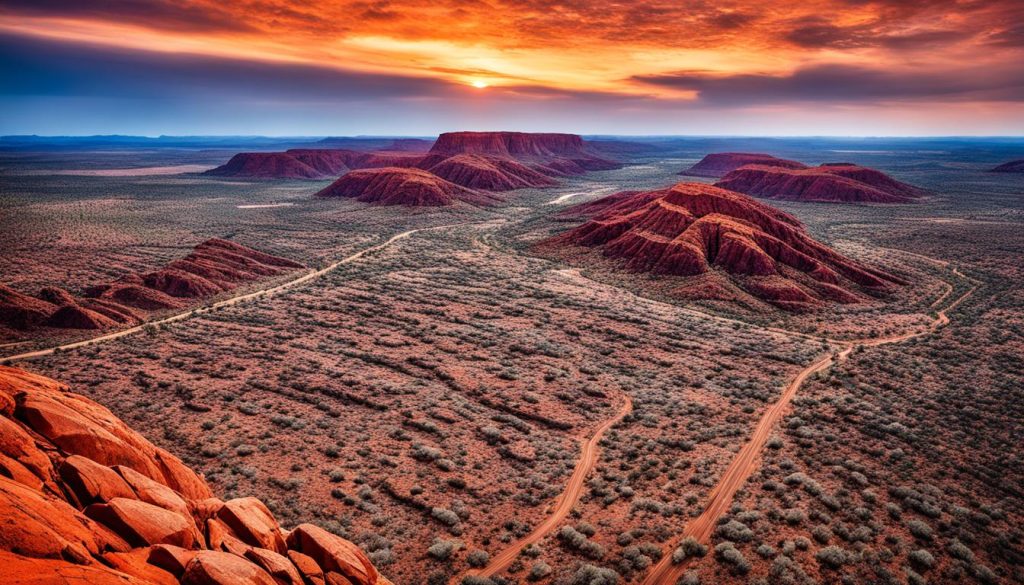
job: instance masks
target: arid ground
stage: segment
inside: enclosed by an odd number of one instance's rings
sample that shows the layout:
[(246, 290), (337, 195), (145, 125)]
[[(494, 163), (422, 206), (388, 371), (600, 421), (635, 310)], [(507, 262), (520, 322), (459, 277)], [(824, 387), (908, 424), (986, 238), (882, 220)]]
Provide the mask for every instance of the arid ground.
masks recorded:
[[(399, 585), (455, 583), (1023, 583), (1024, 575), (1024, 175), (986, 173), (1014, 147), (981, 142), (675, 141), (619, 156), (625, 168), (565, 178), (554, 188), (513, 190), (499, 206), (408, 209), (312, 197), (331, 182), (216, 179), (195, 172), (224, 162), (224, 154), (174, 151), (0, 153), (0, 283), (25, 292), (56, 285), (71, 291), (161, 266), (210, 237), (226, 238), (322, 272), (291, 285), (288, 277), (245, 286), (235, 295), (286, 286), (114, 339), (17, 360), (17, 365), (71, 384), (205, 476), (221, 497), (258, 496), (285, 526), (311, 521), (359, 544), (386, 576)], [(537, 252), (535, 244), (581, 223), (559, 212), (616, 191), (666, 188), (704, 154), (733, 147), (814, 163), (843, 160), (878, 168), (930, 192), (921, 203), (886, 205), (769, 202), (801, 220), (811, 235), (859, 262), (886, 269), (909, 282), (885, 301), (829, 307), (807, 313), (672, 297), (661, 277), (624, 272), (598, 253), (555, 258)], [(0, 357), (47, 349), (97, 335), (81, 331), (41, 337), (26, 333), (0, 340)]]

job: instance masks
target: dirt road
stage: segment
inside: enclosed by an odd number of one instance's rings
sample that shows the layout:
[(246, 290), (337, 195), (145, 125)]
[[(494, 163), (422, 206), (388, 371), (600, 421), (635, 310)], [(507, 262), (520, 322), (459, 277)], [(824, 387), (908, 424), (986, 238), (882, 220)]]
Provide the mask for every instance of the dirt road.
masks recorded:
[[(878, 346), (902, 342), (928, 334), (949, 322), (947, 313), (956, 307), (977, 289), (977, 284), (940, 312), (926, 330), (885, 337), (844, 342), (840, 351), (822, 356), (804, 369), (788, 384), (777, 402), (765, 411), (748, 441), (736, 455), (717, 484), (711, 491), (704, 509), (700, 515), (685, 526), (682, 532), (670, 542), (666, 553), (642, 582), (643, 585), (672, 585), (685, 573), (688, 563), (673, 564), (670, 554), (683, 538), (692, 537), (704, 544), (708, 543), (719, 520), (730, 506), (736, 493), (759, 466), (761, 455), (770, 434), (785, 412), (790, 402), (804, 382), (812, 375), (824, 370), (846, 357), (858, 346)], [(954, 273), (961, 277), (968, 278), (954, 268)]]
[(252, 299), (274, 295), (320, 277), (344, 265), (359, 259), (367, 254), (383, 249), (398, 241), (418, 232), (454, 227), (454, 224), (429, 228), (412, 229), (398, 234), (381, 243), (362, 250), (339, 260), (321, 269), (308, 272), (282, 284), (234, 297), (203, 307), (176, 314), (169, 317), (147, 322), (134, 327), (71, 343), (3, 357), (0, 361), (15, 361), (50, 355), (57, 351), (68, 350), (122, 338), (142, 331), (149, 326), (157, 326), (184, 320), (195, 314), (200, 314), (211, 310), (234, 305)]
[(582, 446), (579, 460), (562, 493), (555, 502), (547, 517), (527, 535), (513, 542), (491, 558), (489, 564), (481, 569), (468, 572), (453, 579), (452, 583), (459, 583), (464, 576), (470, 575), (490, 577), (507, 569), (516, 559), (524, 548), (541, 540), (557, 527), (569, 514), (581, 496), (587, 477), (596, 465), (599, 455), (599, 442), (607, 431), (632, 411), (632, 400), (624, 393), (625, 402), (613, 417), (602, 423)]

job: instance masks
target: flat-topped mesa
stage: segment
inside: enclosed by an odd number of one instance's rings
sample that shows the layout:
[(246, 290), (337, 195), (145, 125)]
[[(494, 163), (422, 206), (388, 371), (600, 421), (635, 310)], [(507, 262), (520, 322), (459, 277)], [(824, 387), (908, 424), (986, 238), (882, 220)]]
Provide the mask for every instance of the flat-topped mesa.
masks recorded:
[(302, 523), (288, 534), (278, 523), (270, 509), (257, 498), (247, 497), (224, 501), (215, 497), (206, 480), (169, 452), (154, 445), (105, 408), (53, 380), (13, 368), (0, 366), (0, 508), (3, 512), (3, 529), (0, 533), (0, 565), (4, 583), (76, 583), (142, 585), (206, 585), (340, 583), (359, 585), (391, 585), (358, 546), (317, 526)]
[(30, 330), (39, 327), (66, 329), (104, 329), (141, 323), (148, 312), (182, 308), (197, 299), (229, 291), (244, 283), (283, 274), (304, 267), (300, 263), (284, 258), (267, 254), (227, 240), (212, 238), (196, 246), (188, 256), (173, 261), (161, 269), (143, 274), (128, 274), (115, 282), (91, 286), (85, 289), (83, 298), (75, 297), (63, 289), (44, 288), (35, 298), (0, 284), (0, 329)]
[(816, 167), (795, 169), (762, 165), (747, 165), (732, 171), (715, 184), (721, 187), (757, 197), (782, 200), (855, 203), (912, 203), (926, 194), (924, 190), (896, 180), (877, 170), (849, 163), (826, 163)]
[(386, 167), (373, 169), (364, 169), (349, 172), (316, 194), (316, 197), (327, 198), (341, 197), (354, 199), (361, 202), (384, 206), (400, 205), (414, 207), (428, 207), (449, 206), (458, 203), (487, 206), (501, 202), (498, 197), (485, 192), (460, 186), (425, 170), (413, 168)]
[(807, 168), (805, 164), (795, 161), (778, 158), (769, 154), (728, 152), (724, 153), (714, 153), (706, 155), (703, 159), (689, 168), (680, 172), (679, 175), (716, 178), (723, 176), (745, 165), (756, 164), (796, 169), (801, 168)]
[(990, 172), (1009, 173), (1024, 173), (1024, 158), (1019, 160), (1016, 160), (1007, 162), (990, 169)]
[(604, 158), (591, 149), (581, 137), (573, 134), (505, 132), (451, 132), (440, 135), (428, 155), (447, 157), (462, 154), (471, 154), (512, 159), (530, 166), (536, 170), (552, 176), (579, 174), (588, 171), (617, 169), (622, 165)]
[(381, 151), (367, 152), (344, 149), (291, 149), (283, 152), (237, 153), (226, 164), (203, 173), (212, 176), (242, 178), (275, 179), (320, 179), (337, 177), (351, 169), (383, 167), (384, 166), (415, 166), (423, 157), (423, 152), (397, 151)]
[(614, 194), (605, 205), (600, 200), (582, 205), (597, 212), (590, 221), (546, 242), (542, 246), (577, 246), (600, 249), (604, 256), (621, 260), (623, 268), (630, 271), (684, 277), (727, 275), (725, 286), (737, 287), (742, 293), (790, 310), (814, 308), (827, 302), (854, 303), (868, 300), (867, 293), (878, 294), (904, 282), (898, 278), (850, 260), (812, 239), (796, 218), (742, 194), (699, 183), (680, 183), (670, 188), (655, 191)]

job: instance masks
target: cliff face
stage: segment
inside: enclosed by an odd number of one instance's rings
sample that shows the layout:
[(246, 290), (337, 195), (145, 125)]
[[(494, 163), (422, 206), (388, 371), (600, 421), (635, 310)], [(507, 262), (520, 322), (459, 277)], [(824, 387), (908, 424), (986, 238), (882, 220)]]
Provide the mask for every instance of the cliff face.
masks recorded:
[(452, 132), (441, 134), (429, 152), (433, 154), (453, 155), (458, 154), (479, 154), (514, 158), (521, 157), (551, 157), (586, 154), (584, 147), (584, 142), (580, 136), (572, 134), (545, 133), (497, 132)]
[(184, 307), (193, 299), (210, 296), (231, 290), (243, 283), (281, 274), (304, 266), (288, 259), (266, 254), (227, 240), (214, 238), (197, 245), (191, 254), (156, 271), (144, 274), (130, 274), (115, 282), (88, 287), (83, 298), (78, 298), (61, 289), (51, 288), (41, 291), (38, 298), (29, 296), (0, 285), (0, 326), (26, 330), (41, 326), (68, 329), (101, 329), (142, 322), (145, 312)]
[(364, 169), (347, 173), (330, 185), (316, 194), (317, 197), (328, 198), (339, 197), (352, 198), (362, 202), (386, 206), (397, 205), (417, 207), (432, 207), (452, 205), (459, 202), (475, 205), (490, 205), (501, 201), (497, 197), (488, 193), (464, 187), (445, 180), (430, 172), (418, 169), (385, 167), (376, 169)]
[(678, 174), (686, 176), (711, 177), (721, 177), (732, 171), (745, 165), (756, 164), (767, 166), (776, 166), (784, 168), (807, 168), (804, 164), (792, 160), (782, 159), (767, 154), (755, 153), (715, 153), (707, 155), (700, 161), (691, 167)]
[(782, 200), (857, 203), (904, 203), (913, 202), (924, 195), (924, 190), (896, 180), (877, 170), (846, 163), (830, 163), (811, 168), (790, 169), (776, 166), (754, 165), (743, 166), (723, 177), (716, 185), (728, 189), (759, 197)]
[(748, 294), (787, 309), (806, 309), (829, 301), (847, 303), (863, 300), (862, 292), (885, 290), (902, 281), (880, 271), (870, 269), (844, 257), (812, 239), (794, 217), (741, 194), (698, 183), (680, 183), (671, 188), (655, 191), (614, 194), (603, 205), (601, 200), (583, 205), (597, 214), (589, 221), (551, 241), (547, 245), (571, 245), (600, 249), (605, 256), (622, 260), (622, 267), (629, 271), (686, 277), (703, 275), (715, 269), (726, 274)]
[(279, 526), (270, 510), (257, 498), (241, 498), (225, 502), (215, 497), (204, 480), (167, 451), (153, 445), (106, 409), (50, 379), (0, 365), (0, 542), (0, 569), (5, 584), (74, 583), (138, 585), (218, 585), (389, 584), (357, 546), (314, 525), (303, 524), (290, 531)]

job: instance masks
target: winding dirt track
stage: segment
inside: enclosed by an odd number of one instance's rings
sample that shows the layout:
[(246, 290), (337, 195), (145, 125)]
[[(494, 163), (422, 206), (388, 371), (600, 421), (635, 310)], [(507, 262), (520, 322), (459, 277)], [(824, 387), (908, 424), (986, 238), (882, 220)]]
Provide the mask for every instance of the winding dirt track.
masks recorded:
[[(848, 356), (856, 346), (878, 346), (897, 343), (926, 335), (938, 328), (949, 323), (947, 313), (956, 307), (978, 288), (976, 284), (938, 314), (936, 318), (925, 330), (886, 337), (843, 342), (840, 352), (826, 354), (802, 370), (785, 389), (777, 402), (765, 411), (748, 441), (737, 454), (717, 484), (710, 493), (703, 512), (684, 527), (682, 533), (669, 543), (668, 551), (642, 582), (642, 585), (659, 585), (676, 583), (688, 566), (687, 562), (674, 564), (670, 553), (684, 538), (691, 537), (702, 543), (707, 544), (719, 520), (731, 505), (736, 492), (743, 486), (759, 465), (762, 452), (771, 432), (786, 410), (790, 402), (804, 382), (812, 375), (829, 367)], [(964, 278), (969, 278), (953, 268), (952, 273)]]
[(632, 411), (633, 403), (628, 395), (623, 394), (625, 402), (613, 417), (602, 423), (582, 446), (579, 460), (564, 490), (555, 502), (547, 517), (527, 535), (515, 541), (491, 558), (487, 566), (477, 571), (470, 571), (452, 581), (458, 584), (463, 576), (472, 575), (483, 577), (490, 577), (507, 569), (516, 559), (524, 548), (541, 540), (559, 525), (569, 514), (582, 494), (586, 478), (596, 465), (599, 455), (599, 442), (607, 431)]
[(0, 361), (15, 361), (50, 355), (57, 351), (68, 350), (121, 338), (143, 331), (147, 326), (157, 326), (186, 319), (193, 315), (224, 307), (230, 306), (259, 297), (271, 296), (327, 274), (341, 266), (357, 260), (366, 255), (387, 247), (395, 242), (408, 237), (417, 232), (449, 228), (459, 224), (413, 229), (395, 235), (382, 243), (369, 247), (335, 262), (321, 269), (308, 272), (291, 280), (275, 286), (230, 298), (201, 308), (193, 309), (164, 318), (147, 322), (134, 327), (80, 341), (0, 358)]

